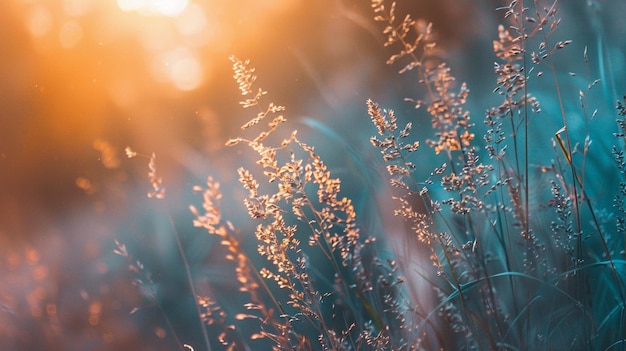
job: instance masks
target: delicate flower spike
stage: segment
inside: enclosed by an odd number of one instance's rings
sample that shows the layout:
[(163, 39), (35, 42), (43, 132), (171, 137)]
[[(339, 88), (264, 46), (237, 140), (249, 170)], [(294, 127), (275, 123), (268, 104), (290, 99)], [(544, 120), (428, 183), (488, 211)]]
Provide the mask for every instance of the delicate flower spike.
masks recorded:
[(137, 153), (129, 146), (128, 145), (125, 149), (126, 156), (129, 158), (132, 158), (137, 156)]
[(152, 153), (149, 163), (149, 171), (148, 175), (152, 186), (152, 190), (146, 195), (150, 198), (162, 199), (165, 198), (165, 189), (162, 183), (162, 178), (157, 175), (156, 158), (155, 153)]

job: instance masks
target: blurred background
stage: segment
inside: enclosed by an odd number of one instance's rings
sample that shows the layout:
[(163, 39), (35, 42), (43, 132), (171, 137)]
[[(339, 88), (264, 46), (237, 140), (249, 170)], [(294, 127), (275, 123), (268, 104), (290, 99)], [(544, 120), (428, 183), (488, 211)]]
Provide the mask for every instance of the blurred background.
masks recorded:
[[(415, 76), (397, 76), (398, 67), (386, 67), (385, 60), (394, 51), (384, 47), (380, 24), (373, 21), (369, 1), (345, 0), (5, 0), (0, 5), (0, 280), (0, 350), (170, 350), (178, 347), (163, 315), (170, 319), (181, 341), (198, 345), (200, 337), (187, 284), (172, 233), (179, 232), (199, 282), (214, 291), (229, 292), (233, 275), (219, 268), (224, 253), (211, 237), (192, 227), (188, 205), (202, 200), (191, 192), (192, 185), (202, 185), (210, 174), (223, 183), (225, 214), (246, 233), (253, 234), (241, 201), (244, 195), (236, 181), (236, 169), (255, 160), (238, 148), (224, 149), (225, 141), (239, 134), (239, 126), (251, 117), (239, 105), (240, 94), (232, 77), (230, 55), (251, 60), (258, 76), (258, 86), (268, 90), (268, 101), (287, 106), (288, 128), (298, 129), (305, 140), (315, 145), (334, 173), (349, 180), (355, 171), (345, 168), (348, 157), (371, 166), (371, 178), (344, 181), (347, 195), (368, 202), (359, 192), (363, 183), (380, 182), (376, 151), (369, 147), (368, 137), (374, 133), (364, 103), (369, 98), (395, 110), (402, 118), (413, 119), (418, 137), (431, 137), (429, 116), (417, 113), (403, 98), (420, 96)], [(478, 126), (485, 110), (499, 101), (490, 95), (494, 86), (492, 45), (501, 13), (495, 10), (500, 4), (494, 0), (401, 1), (396, 11), (431, 21), (457, 80), (468, 82), (472, 94), (469, 103)], [(608, 64), (618, 76), (605, 75), (599, 109), (607, 114), (605, 127), (615, 119), (609, 112), (616, 98), (626, 91), (623, 74), (626, 39), (626, 4), (619, 0), (574, 0), (561, 4), (562, 27), (558, 35), (575, 39), (562, 71), (585, 71), (581, 64), (584, 45), (589, 45), (592, 77), (597, 78)], [(125, 243), (131, 255), (143, 263), (162, 299), (160, 309), (151, 304), (148, 293), (130, 284), (134, 277), (124, 258), (114, 254), (115, 240)], [(148, 199), (148, 157), (153, 151), (167, 191), (165, 200)], [(127, 159), (123, 151), (127, 146), (147, 157)], [(437, 165), (425, 159), (425, 175)]]

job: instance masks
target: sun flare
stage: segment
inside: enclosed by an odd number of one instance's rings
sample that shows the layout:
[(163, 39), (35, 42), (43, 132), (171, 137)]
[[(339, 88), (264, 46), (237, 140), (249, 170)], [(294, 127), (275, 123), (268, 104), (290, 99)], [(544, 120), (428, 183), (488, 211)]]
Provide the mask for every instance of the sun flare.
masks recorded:
[(117, 0), (118, 6), (121, 10), (131, 12), (129, 11), (134, 11), (142, 15), (157, 15), (171, 17), (175, 17), (179, 15), (184, 11), (188, 4), (188, 0)]

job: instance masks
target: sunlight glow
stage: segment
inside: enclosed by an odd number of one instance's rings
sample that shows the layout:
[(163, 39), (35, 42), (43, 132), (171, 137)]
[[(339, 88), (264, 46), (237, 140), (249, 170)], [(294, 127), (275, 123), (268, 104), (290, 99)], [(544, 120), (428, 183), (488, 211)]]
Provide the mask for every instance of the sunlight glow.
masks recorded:
[(220, 30), (221, 25), (217, 19), (213, 18), (210, 20), (202, 7), (195, 3), (191, 2), (183, 12), (175, 19), (174, 24), (178, 33), (180, 34), (184, 43), (193, 47), (201, 47), (215, 41), (217, 35)]
[(118, 6), (122, 11), (134, 11), (142, 15), (158, 15), (170, 17), (176, 17), (184, 11), (188, 4), (188, 0), (117, 0)]
[(41, 37), (48, 33), (52, 28), (54, 24), (53, 18), (49, 10), (47, 10), (43, 5), (39, 5), (32, 8), (32, 9), (26, 18), (27, 27), (33, 35), (37, 37)]
[(204, 77), (204, 70), (196, 53), (186, 48), (180, 48), (154, 56), (152, 67), (154, 78), (159, 81), (168, 82), (173, 85), (176, 89), (183, 91), (189, 91), (197, 88), (203, 83)]
[(202, 67), (196, 58), (191, 56), (186, 57), (180, 57), (171, 65), (170, 75), (173, 85), (178, 89), (184, 91), (192, 90), (198, 87), (202, 82)]
[(66, 14), (73, 17), (79, 17), (85, 15), (93, 9), (97, 1), (98, 0), (64, 0), (63, 7), (65, 15)]

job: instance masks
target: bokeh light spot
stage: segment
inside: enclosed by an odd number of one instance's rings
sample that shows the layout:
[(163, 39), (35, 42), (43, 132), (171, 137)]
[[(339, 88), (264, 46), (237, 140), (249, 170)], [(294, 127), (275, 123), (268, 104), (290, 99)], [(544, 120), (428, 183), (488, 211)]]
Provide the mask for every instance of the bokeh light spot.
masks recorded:
[(83, 34), (83, 30), (81, 25), (77, 22), (73, 21), (69, 21), (64, 23), (60, 30), (59, 37), (60, 42), (62, 47), (66, 49), (70, 49), (74, 47), (79, 43), (82, 38)]
[(135, 11), (139, 10), (144, 2), (144, 0), (118, 0), (117, 3), (118, 3), (118, 7), (123, 11)]
[(70, 16), (74, 16), (77, 17), (86, 15), (90, 11), (94, 5), (95, 0), (65, 0), (63, 8), (65, 13)]
[(188, 0), (153, 0), (154, 7), (157, 11), (159, 13), (165, 16), (175, 17), (184, 11), (188, 4)]
[(209, 43), (214, 43), (221, 26), (218, 19), (214, 18), (209, 19), (206, 13), (202, 7), (195, 3), (190, 3), (185, 10), (176, 18), (174, 23), (177, 31), (182, 37), (185, 43), (194, 47), (201, 47)]
[(180, 48), (156, 56), (153, 62), (153, 73), (156, 79), (162, 81), (169, 82), (177, 89), (183, 91), (190, 91), (200, 86), (203, 82), (204, 70), (196, 54), (190, 50), (185, 48)]
[(46, 34), (50, 31), (53, 25), (53, 19), (48, 9), (41, 5), (33, 7), (28, 16), (27, 22), (27, 26), (33, 36), (38, 37), (44, 36)]
[(180, 90), (192, 90), (198, 87), (202, 81), (202, 68), (198, 61), (195, 57), (184, 57), (177, 60), (171, 68), (171, 79), (174, 86)]

